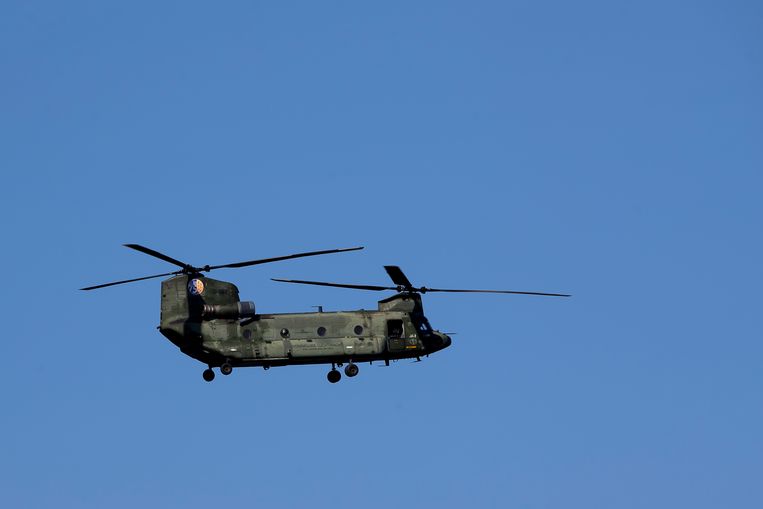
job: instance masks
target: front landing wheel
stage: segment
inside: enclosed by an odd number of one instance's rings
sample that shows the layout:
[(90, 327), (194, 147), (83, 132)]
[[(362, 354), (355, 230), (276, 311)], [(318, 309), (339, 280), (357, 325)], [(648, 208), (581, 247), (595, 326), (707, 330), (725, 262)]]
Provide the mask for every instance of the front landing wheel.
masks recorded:
[(338, 370), (334, 369), (333, 369), (327, 374), (327, 378), (330, 383), (337, 383), (341, 378), (341, 374)]
[(220, 370), (221, 374), (226, 375), (226, 376), (231, 374), (233, 369), (231, 365), (230, 364), (226, 362), (220, 366)]
[(213, 381), (215, 377), (215, 372), (211, 369), (207, 369), (203, 371), (203, 379), (208, 382), (209, 382)]
[(359, 371), (359, 369), (357, 365), (353, 363), (349, 363), (344, 369), (346, 376), (351, 377), (353, 377), (357, 375)]

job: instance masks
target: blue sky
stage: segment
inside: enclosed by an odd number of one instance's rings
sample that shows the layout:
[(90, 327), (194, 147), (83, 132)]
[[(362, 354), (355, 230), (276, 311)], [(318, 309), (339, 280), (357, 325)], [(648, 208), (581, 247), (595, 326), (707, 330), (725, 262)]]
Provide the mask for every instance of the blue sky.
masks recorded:
[[(763, 500), (761, 265), (763, 78), (759, 2), (225, 2), (9, 2), (0, 6), (0, 166), (2, 172), (4, 356), (0, 458), (0, 503), (6, 507), (208, 507), (213, 504), (280, 507), (519, 507), (526, 508), (761, 507)], [(200, 379), (203, 366), (182, 355), (158, 333), (159, 282), (149, 281), (84, 294), (79, 286), (171, 270), (161, 262), (120, 246), (139, 242), (194, 264), (216, 264), (307, 250), (365, 245), (359, 252), (214, 273), (235, 283), (264, 312), (374, 308), (379, 294), (273, 284), (270, 276), (386, 285), (382, 264), (399, 264), (417, 285), (570, 292), (574, 298), (426, 295), (424, 307), (435, 328), (456, 332), (453, 346), (421, 363), (361, 368), (360, 377), (330, 386), (323, 366), (240, 370), (209, 385)]]

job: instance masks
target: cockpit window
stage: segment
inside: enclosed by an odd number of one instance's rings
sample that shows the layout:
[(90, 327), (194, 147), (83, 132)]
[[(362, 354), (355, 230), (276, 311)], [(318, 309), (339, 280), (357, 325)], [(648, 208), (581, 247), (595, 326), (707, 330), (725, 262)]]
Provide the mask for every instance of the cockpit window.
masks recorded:
[(418, 323), (417, 327), (419, 331), (426, 334), (431, 334), (432, 330), (431, 326), (426, 318), (422, 318)]

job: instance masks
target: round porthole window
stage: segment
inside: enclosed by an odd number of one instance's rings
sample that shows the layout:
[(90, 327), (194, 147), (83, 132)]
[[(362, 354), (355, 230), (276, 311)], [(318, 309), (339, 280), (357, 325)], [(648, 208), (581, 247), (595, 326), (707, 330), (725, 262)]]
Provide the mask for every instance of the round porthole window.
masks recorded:
[(282, 328), (280, 332), (280, 335), (284, 338), (288, 338), (289, 336), (289, 330), (286, 328)]
[(354, 333), (357, 335), (361, 335), (363, 332), (363, 327), (360, 325), (356, 325), (354, 328)]
[(318, 327), (317, 332), (318, 336), (322, 337), (325, 336), (326, 332), (326, 328), (322, 326), (320, 327)]

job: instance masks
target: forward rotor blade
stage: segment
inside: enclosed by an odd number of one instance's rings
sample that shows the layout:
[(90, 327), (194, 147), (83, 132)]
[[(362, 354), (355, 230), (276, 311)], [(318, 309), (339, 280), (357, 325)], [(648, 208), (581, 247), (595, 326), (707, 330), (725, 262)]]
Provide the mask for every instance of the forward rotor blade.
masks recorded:
[(312, 281), (271, 278), (274, 281), (281, 282), (302, 284), (322, 286), (355, 289), (376, 291), (393, 290), (397, 290), (397, 287), (387, 287), (371, 285), (364, 285), (344, 284), (324, 282)]
[(487, 293), (510, 294), (533, 295), (542, 296), (571, 297), (571, 295), (565, 294), (535, 292), (516, 291), (496, 290), (474, 290), (452, 289), (445, 289), (427, 288), (425, 287), (417, 290), (422, 293), (437, 292), (462, 293)]
[(254, 260), (242, 262), (220, 265), (205, 267), (205, 271), (223, 268), (237, 268), (249, 266), (280, 261), (290, 259), (304, 257), (321, 255), (360, 250), (364, 249), (364, 247), (360, 247), (346, 248), (300, 253), (278, 257)]
[(384, 267), (391, 279), (396, 285), (406, 287), (404, 288), (409, 289), (413, 286), (401, 269), (397, 266), (384, 266)]
[(178, 266), (185, 269), (191, 267), (190, 265), (170, 257), (152, 249), (136, 244), (124, 244), (124, 246), (141, 252)]
[(86, 291), (117, 285), (144, 280), (178, 274), (182, 272), (180, 271), (162, 274), (143, 277), (132, 279), (114, 282), (103, 284), (82, 288), (80, 290)]

